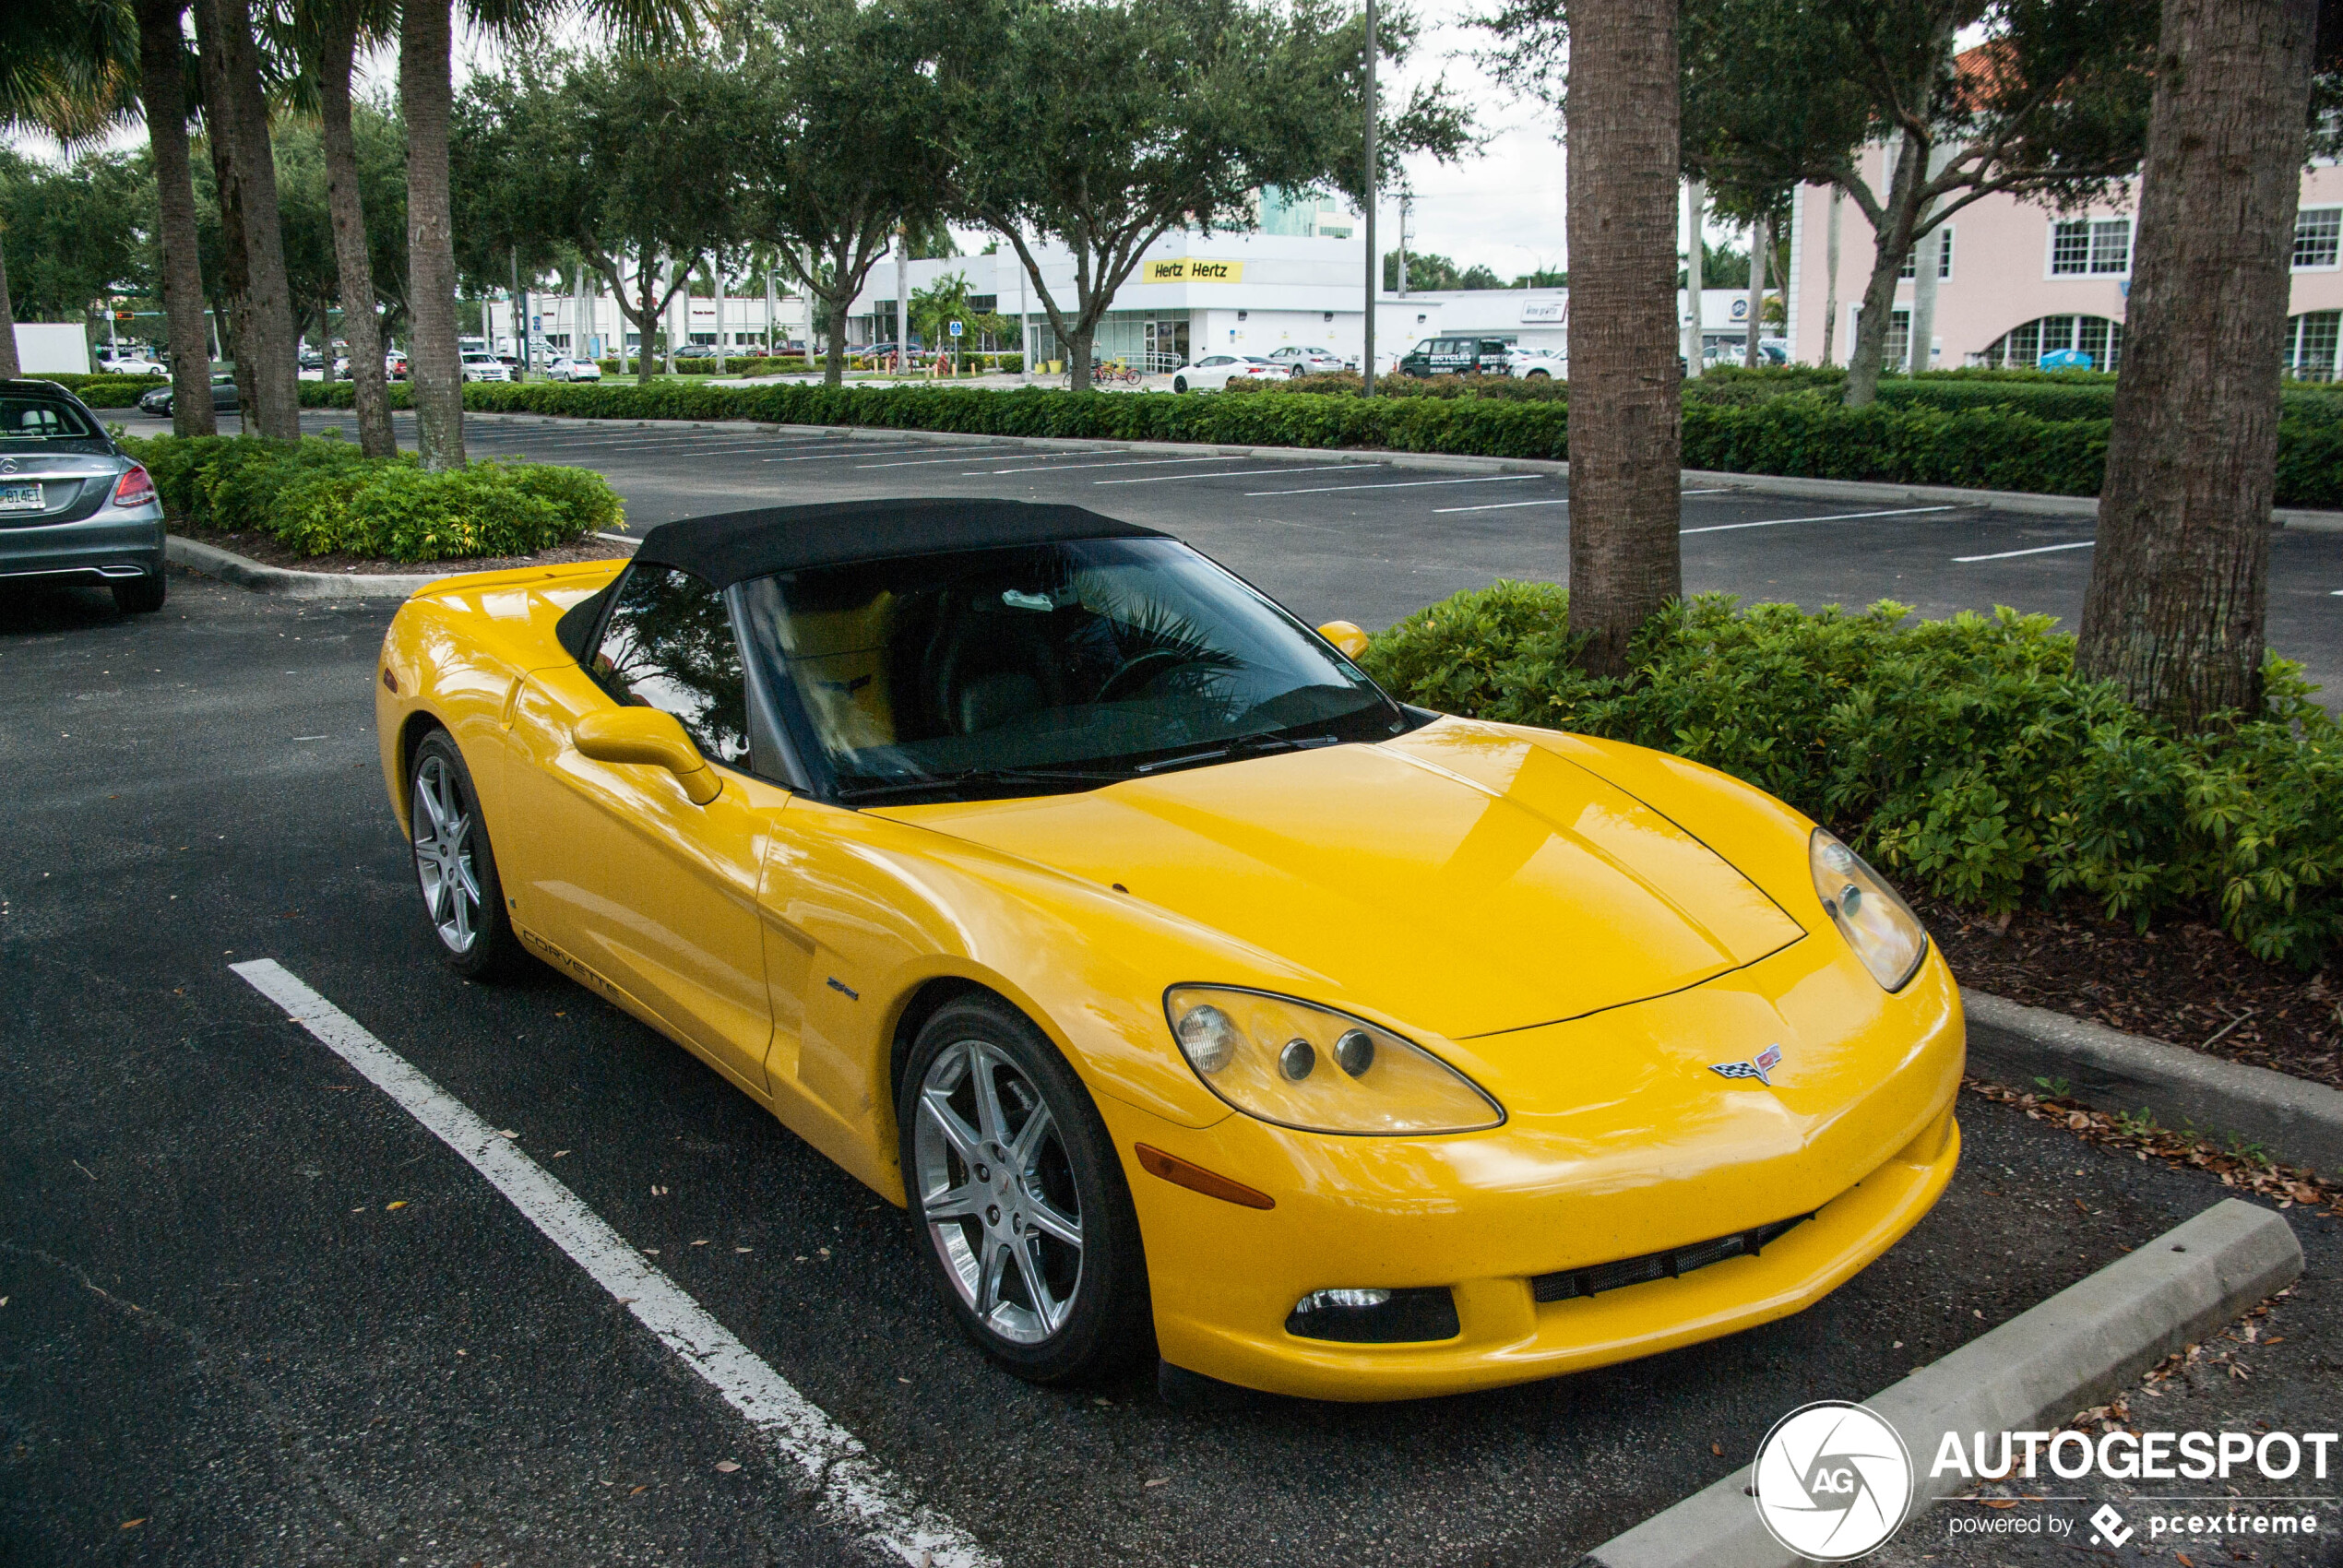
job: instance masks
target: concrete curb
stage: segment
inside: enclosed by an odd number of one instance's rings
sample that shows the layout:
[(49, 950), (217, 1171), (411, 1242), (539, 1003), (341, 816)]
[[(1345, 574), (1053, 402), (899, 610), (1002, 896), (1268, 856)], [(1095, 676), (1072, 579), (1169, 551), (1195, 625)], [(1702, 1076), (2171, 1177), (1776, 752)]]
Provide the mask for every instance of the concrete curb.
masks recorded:
[[(2164, 1356), (2206, 1336), (2301, 1276), (2304, 1258), (2293, 1231), (2277, 1213), (2236, 1199), (2227, 1199), (1865, 1402), (1901, 1434), (1913, 1460), (1915, 1494), (1909, 1518), (1974, 1484), (1956, 1472), (1932, 1479), (1928, 1473), (1944, 1434), (2041, 1430), (2124, 1386)], [(1806, 1561), (1784, 1550), (1763, 1527), (1751, 1499), (1751, 1469), (1745, 1467), (1591, 1550), (1581, 1562), (1593, 1568), (1789, 1568)]]
[[(1107, 446), (1133, 452), (1238, 457), (1259, 460), (1323, 461), (1331, 457), (1375, 460), (1404, 469), (1455, 472), (1535, 473), (1567, 478), (1567, 461), (1396, 451), (1376, 448), (1257, 446), (1244, 445), (1003, 435), (902, 428), (779, 424), (746, 420), (591, 420), (587, 416), (516, 413), (467, 413), (467, 419), (568, 426), (597, 422), (629, 428), (752, 429), (767, 433), (839, 439), (892, 440), (913, 436), (944, 444), (1010, 445), (1043, 450)], [(1686, 489), (1725, 487), (1757, 493), (1848, 503), (1987, 507), (2028, 515), (2097, 519), (2098, 498), (1905, 484), (1683, 469), (1681, 481)], [(2282, 508), (2273, 513), (2277, 526), (2304, 531), (2343, 533), (2343, 512)]]
[(2034, 1089), (2036, 1078), (2065, 1079), (2072, 1098), (2099, 1111), (2151, 1111), (2166, 1126), (2192, 1126), (2218, 1137), (2234, 1134), (2262, 1145), (2281, 1163), (2308, 1167), (2331, 1175), (2343, 1170), (2343, 1090), (2261, 1067), (2239, 1063), (1987, 993), (1963, 991), (1971, 1072), (2022, 1090)]
[[(166, 559), (189, 570), (253, 591), (289, 598), (325, 599), (407, 598), (435, 582), (480, 569), (459, 563), (460, 570), (410, 574), (319, 573), (278, 567), (257, 562), (216, 546), (173, 534), (166, 538)], [(597, 532), (594, 537), (627, 543), (637, 542), (630, 537)]]

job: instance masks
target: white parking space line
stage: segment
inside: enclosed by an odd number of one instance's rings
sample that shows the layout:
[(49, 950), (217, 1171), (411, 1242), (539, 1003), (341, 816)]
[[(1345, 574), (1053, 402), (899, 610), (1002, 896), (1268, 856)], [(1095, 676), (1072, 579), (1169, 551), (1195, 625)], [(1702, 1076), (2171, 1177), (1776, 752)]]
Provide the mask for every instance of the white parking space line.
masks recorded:
[[(1435, 508), (1433, 516), (1525, 507), (1569, 505), (1569, 497), (1561, 497), (1506, 503), (1488, 504), (1454, 507)], [(1730, 488), (1680, 490), (1680, 496), (1696, 496), (1731, 493)]]
[(1406, 481), (1390, 481), (1374, 484), (1315, 487), (1245, 493), (1247, 497), (1318, 493), (1386, 488), (1406, 488), (1489, 482), (1504, 482), (1540, 479), (1548, 476), (1534, 474), (1485, 476), (1459, 479)]
[(1685, 535), (1796, 524), (1931, 514), (1963, 509), (1954, 505), (1844, 514), (1825, 515), (1778, 519), (1766, 519), (1681, 529), (1679, 533)]
[(1093, 485), (1116, 485), (1178, 481), (1278, 475), (1336, 472), (1362, 472), (1378, 471), (1383, 465), (1351, 463), (1315, 468), (1286, 468), (1229, 472), (1193, 473), (1184, 475), (1153, 476), (1092, 481)]
[(565, 1187), (488, 1123), (272, 959), (233, 965), (230, 968), (457, 1152), (691, 1369), (709, 1384), (806, 1477), (830, 1522), (907, 1564), (951, 1568), (995, 1568), (996, 1560), (954, 1522), (915, 1499), (896, 1477), (873, 1460), (862, 1443), (751, 1350)]
[[(980, 457), (989, 448), (975, 447), (963, 449), (949, 457), (915, 458), (891, 462), (860, 464), (857, 468), (889, 468), (902, 466), (923, 466), (967, 460), (971, 451)], [(1095, 452), (1112, 449), (1090, 449), (1084, 452), (1068, 455), (1080, 456), (1093, 455)]]
[[(1105, 468), (1133, 466), (1160, 466), (1243, 460), (1239, 456), (1215, 456), (1180, 458), (1136, 459), (1105, 463), (1069, 465), (1065, 468), (1048, 471), (1066, 471), (1070, 469)], [(962, 477), (971, 477), (976, 474), (1013, 474), (1043, 470), (1036, 469), (1021, 468), (993, 470), (976, 470)]]
[(1958, 564), (2008, 559), (2037, 554), (2093, 547), (2095, 540), (2087, 540), (2079, 541), (2010, 551), (1986, 554), (1951, 558)]
[(932, 452), (938, 450), (933, 444), (889, 448), (877, 448), (861, 451), (828, 452), (800, 456), (789, 456), (762, 458), (764, 462), (788, 462), (833, 459), (842, 457), (882, 456), (896, 453)]

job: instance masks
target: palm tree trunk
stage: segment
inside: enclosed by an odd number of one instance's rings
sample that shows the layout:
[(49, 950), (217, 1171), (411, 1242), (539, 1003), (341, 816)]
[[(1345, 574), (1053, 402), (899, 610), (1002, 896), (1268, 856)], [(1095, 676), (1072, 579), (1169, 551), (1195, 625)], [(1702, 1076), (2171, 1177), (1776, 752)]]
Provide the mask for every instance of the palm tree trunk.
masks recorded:
[(216, 46), (220, 59), (205, 76), (216, 165), (224, 141), (230, 172), (236, 184), (244, 266), (244, 319), (238, 332), (237, 386), (248, 415), (247, 432), (289, 441), (299, 435), (297, 341), (289, 276), (285, 263), (267, 104), (262, 93), (249, 0), (198, 0), (198, 10), (212, 10), (212, 42), (205, 45), (207, 54)]
[(2085, 674), (2119, 683), (2136, 705), (2193, 726), (2219, 712), (2260, 707), (2280, 373), (2317, 7), (2314, 0), (2164, 0), (2123, 351), (2076, 664)]
[(426, 467), (435, 470), (459, 469), (467, 463), (462, 427), (462, 386), (456, 312), (456, 269), (453, 250), (448, 136), (452, 113), (450, 0), (409, 0), (400, 10), (399, 88), (407, 132), (409, 245), (409, 307), (411, 321), (410, 374), (419, 447)]
[(220, 425), (211, 408), (211, 328), (204, 320), (203, 260), (196, 234), (195, 167), (187, 148), (186, 46), (178, 21), (187, 11), (187, 0), (138, 0), (138, 98), (147, 113), (147, 142), (154, 156), (158, 239), (161, 242), (163, 339), (171, 356), (171, 429), (179, 435), (217, 435)]
[[(203, 123), (208, 150), (214, 173), (220, 237), (217, 305), (220, 314), (222, 356), (236, 373), (240, 404), (249, 414), (251, 392), (244, 377), (243, 358), (250, 305), (249, 258), (244, 238), (245, 218), (240, 167), (236, 155), (232, 97), (226, 85), (227, 52), (219, 36), (219, 18), (209, 0), (195, 0), (193, 7), (203, 95)], [(184, 402), (174, 384), (174, 415)], [(208, 383), (201, 398), (209, 405)]]
[[(319, 54), (321, 136), (345, 336), (349, 343), (354, 409), (362, 453), (370, 457), (390, 457), (397, 451), (361, 193), (351, 117), (351, 84), (355, 45), (356, 12), (348, 5), (327, 6)], [(331, 332), (325, 333), (326, 376), (332, 374)]]
[(1623, 675), (1633, 636), (1665, 603), (1681, 596), (1680, 490), (1682, 435), (1675, 285), (1680, 125), (1676, 0), (1576, 0), (1572, 6), (1565, 216), (1573, 240), (1568, 626), (1581, 667), (1597, 675)]
[(21, 371), (14, 336), (14, 322), (12, 303), (9, 295), (4, 258), (0, 258), (0, 378), (12, 379), (20, 376)]

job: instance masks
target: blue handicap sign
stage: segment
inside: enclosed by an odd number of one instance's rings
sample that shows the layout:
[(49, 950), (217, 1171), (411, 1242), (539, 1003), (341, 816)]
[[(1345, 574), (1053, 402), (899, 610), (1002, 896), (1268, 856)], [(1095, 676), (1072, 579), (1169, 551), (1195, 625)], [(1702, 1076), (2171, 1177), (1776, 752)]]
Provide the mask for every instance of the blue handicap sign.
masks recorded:
[(963, 324), (958, 320), (951, 320), (948, 324), (948, 330), (949, 336), (956, 338), (963, 336)]

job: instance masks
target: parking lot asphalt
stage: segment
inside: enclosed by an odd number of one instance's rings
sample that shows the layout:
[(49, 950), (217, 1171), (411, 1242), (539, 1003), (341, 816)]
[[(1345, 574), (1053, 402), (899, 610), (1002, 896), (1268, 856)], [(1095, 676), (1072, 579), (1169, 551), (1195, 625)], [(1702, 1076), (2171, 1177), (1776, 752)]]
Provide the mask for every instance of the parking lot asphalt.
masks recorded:
[[(800, 434), (761, 434), (749, 427), (680, 428), (505, 416), (466, 422), (471, 452), (589, 466), (606, 475), (625, 501), (631, 527), (757, 505), (891, 495), (989, 495), (1072, 503), (1179, 535), (1239, 571), (1313, 621), (1342, 617), (1375, 630), (1451, 593), (1503, 577), (1567, 581), (1567, 482), (1559, 477), (1456, 474), (1395, 467), (1331, 451), (1296, 459), (1183, 457), (1157, 452), (1076, 452), (939, 442), (921, 433), (851, 441)], [(1931, 618), (2005, 605), (2076, 624), (2089, 575), (2092, 521), (1972, 507), (1804, 499), (1728, 489), (1687, 492), (1683, 505), (1683, 570), (1687, 590), (1733, 592), (1747, 600), (1857, 607), (1891, 598)], [(2272, 542), (2268, 642), (2324, 686), (2330, 707), (2343, 700), (2343, 534), (2282, 529)], [(303, 429), (356, 431), (351, 416), (312, 411)], [(121, 422), (136, 433), (161, 432), (168, 422), (135, 415)], [(402, 441), (411, 446), (411, 415), (398, 416)]]
[[(918, 1271), (906, 1222), (682, 1051), (549, 972), (500, 987), (464, 984), (438, 963), (375, 760), (370, 680), (388, 603), (293, 603), (177, 574), (161, 614), (126, 619), (88, 589), (0, 600), (0, 765), (11, 821), (0, 857), (0, 1563), (833, 1563), (857, 1555), (767, 1443), (461, 1158), (229, 969), (267, 956), (309, 984), (539, 1163), (894, 1474), (1005, 1564), (1540, 1564), (1564, 1561), (1742, 1464), (1779, 1416), (1813, 1397), (1863, 1397), (2228, 1194), (2215, 1180), (2117, 1157), (1968, 1096), (1964, 1167), (1938, 1208), (1891, 1253), (1809, 1312), (1765, 1328), (1625, 1366), (1493, 1394), (1378, 1408), (1255, 1398), (1201, 1411), (1165, 1407), (1145, 1375), (1103, 1386), (1039, 1391), (998, 1372), (966, 1344)], [(2294, 1312), (2332, 1386), (2343, 1237), (2299, 1209), (2289, 1216), (2311, 1257)], [(1243, 526), (1210, 544), (1277, 588), (1377, 580), (1310, 564), (1279, 579), (1284, 547), (1333, 562), (1317, 523), (1236, 550)], [(1487, 537), (1427, 571), (1478, 570)], [(1382, 519), (1396, 552), (1409, 520)]]

